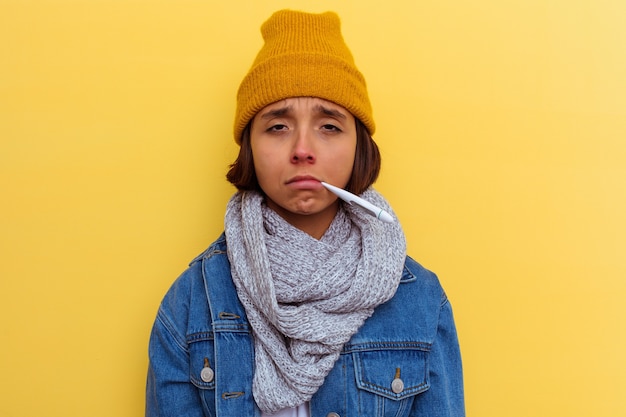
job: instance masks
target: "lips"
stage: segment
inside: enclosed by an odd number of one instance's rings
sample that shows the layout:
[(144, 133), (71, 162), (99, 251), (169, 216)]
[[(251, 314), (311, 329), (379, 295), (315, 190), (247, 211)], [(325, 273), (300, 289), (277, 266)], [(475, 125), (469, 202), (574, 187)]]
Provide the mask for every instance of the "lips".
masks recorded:
[(292, 178), (287, 181), (287, 184), (290, 184), (299, 182), (312, 181), (320, 183), (318, 182), (322, 181), (318, 179), (313, 176), (307, 175), (300, 175)]
[(310, 190), (314, 190), (322, 188), (320, 180), (313, 176), (307, 175), (301, 175), (290, 178), (286, 183), (287, 185), (294, 188), (302, 190), (306, 189)]

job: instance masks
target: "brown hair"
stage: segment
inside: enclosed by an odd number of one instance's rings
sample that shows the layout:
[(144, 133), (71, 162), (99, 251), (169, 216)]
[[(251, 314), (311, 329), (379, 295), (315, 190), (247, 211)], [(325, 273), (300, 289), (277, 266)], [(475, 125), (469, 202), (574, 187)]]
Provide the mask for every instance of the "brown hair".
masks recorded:
[[(358, 195), (362, 193), (375, 182), (379, 174), (381, 165), (381, 158), (379, 150), (364, 124), (358, 119), (356, 119), (356, 133), (357, 139), (355, 159), (351, 176), (346, 188), (349, 191)], [(231, 183), (239, 190), (243, 191), (254, 190), (262, 192), (257, 180), (253, 162), (252, 149), (250, 143), (250, 124), (249, 122), (241, 134), (241, 144), (239, 153), (234, 163), (230, 165), (226, 178)]]

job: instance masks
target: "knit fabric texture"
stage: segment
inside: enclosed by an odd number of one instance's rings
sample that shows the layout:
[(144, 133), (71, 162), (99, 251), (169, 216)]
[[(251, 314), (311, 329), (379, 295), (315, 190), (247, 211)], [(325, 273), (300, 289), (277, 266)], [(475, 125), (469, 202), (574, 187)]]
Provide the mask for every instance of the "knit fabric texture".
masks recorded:
[[(350, 205), (342, 205), (331, 225), (322, 238), (317, 240), (291, 225), (264, 204), (264, 197), (256, 192), (238, 192), (231, 198), (226, 211), (225, 230), (232, 277), (252, 330), (255, 348), (255, 372), (253, 382), (253, 395), (258, 406), (263, 412), (272, 414), (287, 407), (295, 407), (310, 400), (334, 365), (344, 345), (373, 312), (375, 307), (390, 299), (395, 293), (402, 274), (406, 253), (405, 237), (399, 223), (384, 223)], [(389, 203), (371, 187), (362, 197), (392, 213)]]
[(261, 27), (264, 44), (238, 90), (234, 129), (235, 142), (241, 144), (241, 135), (247, 124), (261, 109), (270, 104), (287, 98), (304, 96), (321, 98), (336, 103), (349, 111), (364, 124), (372, 135), (375, 130), (372, 110), (367, 91), (365, 79), (355, 65), (353, 57), (342, 36), (339, 17), (333, 12), (316, 14), (287, 10), (282, 10), (273, 14)]

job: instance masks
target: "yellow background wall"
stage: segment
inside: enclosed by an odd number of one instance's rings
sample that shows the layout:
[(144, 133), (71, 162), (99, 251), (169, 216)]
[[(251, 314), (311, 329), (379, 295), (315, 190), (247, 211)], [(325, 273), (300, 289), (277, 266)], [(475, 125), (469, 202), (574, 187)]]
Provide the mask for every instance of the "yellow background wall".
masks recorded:
[(253, 1), (131, 0), (0, 1), (0, 417), (142, 416), (148, 335), (159, 301), (179, 272), (221, 231), (224, 207), (233, 190), (223, 178), (237, 151), (231, 137), (235, 90), (261, 44), (259, 26), (273, 11), (287, 6), (311, 11), (336, 10), (343, 19), (344, 34), (369, 85), (384, 160), (383, 173), (377, 185), (395, 207), (408, 235), (410, 253), (439, 275), (454, 305), (464, 360), (468, 416), (626, 416), (626, 253), (626, 3), (622, 0)]

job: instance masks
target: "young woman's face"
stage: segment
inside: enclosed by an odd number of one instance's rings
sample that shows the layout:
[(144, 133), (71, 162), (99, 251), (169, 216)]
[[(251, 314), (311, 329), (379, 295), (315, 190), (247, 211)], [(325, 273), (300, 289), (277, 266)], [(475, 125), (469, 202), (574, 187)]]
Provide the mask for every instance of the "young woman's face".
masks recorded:
[(357, 143), (355, 119), (350, 112), (338, 105), (322, 99), (309, 97), (297, 97), (283, 100), (266, 106), (252, 120), (250, 138), (255, 171), (260, 186), (266, 195), (268, 206), (277, 212), (290, 223), (315, 237), (319, 238), (332, 222), (338, 208), (337, 198), (319, 183), (323, 181), (342, 188), (348, 183), (353, 167)]

